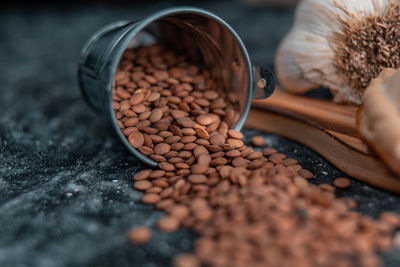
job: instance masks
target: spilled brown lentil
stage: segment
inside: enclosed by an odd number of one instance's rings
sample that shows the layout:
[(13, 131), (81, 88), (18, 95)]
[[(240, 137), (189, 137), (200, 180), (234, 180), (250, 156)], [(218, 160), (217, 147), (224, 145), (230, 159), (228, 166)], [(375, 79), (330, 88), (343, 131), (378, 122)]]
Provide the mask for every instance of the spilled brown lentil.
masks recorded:
[[(380, 266), (380, 259), (375, 252), (392, 248), (392, 234), (400, 224), (398, 216), (391, 213), (382, 214), (377, 221), (353, 211), (357, 204), (352, 199), (335, 197), (333, 186), (326, 184), (317, 186), (308, 182), (314, 175), (273, 148), (265, 148), (261, 153), (243, 144), (243, 134), (230, 128), (239, 117), (234, 111), (234, 104), (226, 102), (227, 96), (224, 90), (220, 90), (208, 71), (186, 61), (185, 58), (156, 45), (126, 51), (115, 75), (113, 95), (113, 106), (118, 124), (131, 145), (158, 163), (160, 169), (141, 171), (134, 176), (134, 187), (145, 192), (142, 198), (142, 203), (151, 204), (168, 214), (159, 219), (157, 226), (161, 231), (173, 232), (181, 226), (190, 228), (200, 235), (195, 244), (193, 254), (180, 254), (172, 261), (175, 267), (192, 266), (341, 266)], [(144, 229), (130, 231), (129, 238), (133, 243), (143, 243), (149, 239)], [(261, 147), (265, 145), (264, 137), (255, 137), (251, 140), (254, 146)], [(344, 181), (334, 181), (336, 187), (343, 187)]]
[(351, 184), (350, 180), (346, 178), (337, 178), (333, 181), (333, 185), (337, 187), (338, 188), (348, 188)]
[(138, 226), (131, 229), (130, 229), (127, 235), (128, 240), (132, 243), (135, 244), (140, 244), (147, 243), (151, 238), (151, 232), (147, 227), (139, 226)]
[(254, 136), (251, 140), (252, 144), (257, 147), (261, 147), (265, 145), (265, 141), (263, 137), (261, 136)]

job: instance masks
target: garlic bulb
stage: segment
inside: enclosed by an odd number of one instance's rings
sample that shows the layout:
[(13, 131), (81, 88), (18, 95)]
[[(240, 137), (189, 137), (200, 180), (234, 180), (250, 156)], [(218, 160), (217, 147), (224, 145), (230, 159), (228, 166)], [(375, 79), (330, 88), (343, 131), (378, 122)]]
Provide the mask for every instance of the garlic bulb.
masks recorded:
[(314, 88), (323, 87), (329, 88), (334, 96), (334, 101), (340, 103), (361, 104), (361, 96), (371, 80), (376, 77), (385, 67), (400, 68), (400, 0), (304, 0), (299, 3), (296, 12), (293, 27), (280, 45), (275, 60), (275, 64), (277, 76), (282, 86), (291, 92), (298, 93), (304, 93)]
[(383, 70), (378, 77), (371, 81), (370, 86), (366, 89), (362, 99), (363, 103), (358, 112), (357, 117), (357, 125), (359, 132), (362, 137), (376, 152), (391, 169), (396, 174), (400, 177), (400, 88), (400, 70), (388, 69)]

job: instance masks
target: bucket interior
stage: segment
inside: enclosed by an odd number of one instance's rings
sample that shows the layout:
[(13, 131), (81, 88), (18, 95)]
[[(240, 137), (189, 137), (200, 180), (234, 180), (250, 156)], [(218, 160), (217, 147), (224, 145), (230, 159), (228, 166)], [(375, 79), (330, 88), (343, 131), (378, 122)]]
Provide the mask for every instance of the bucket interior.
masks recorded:
[(191, 62), (203, 65), (209, 72), (216, 84), (216, 89), (223, 93), (226, 100), (232, 107), (233, 111), (231, 117), (226, 119), (230, 127), (241, 128), (247, 115), (252, 93), (251, 82), (251, 68), (249, 64), (248, 56), (243, 45), (236, 35), (227, 25), (217, 19), (203, 14), (189, 13), (181, 12), (183, 13), (174, 13), (157, 18), (146, 25), (129, 43), (127, 49), (137, 48), (158, 43), (169, 49), (173, 49), (178, 55), (185, 55)]

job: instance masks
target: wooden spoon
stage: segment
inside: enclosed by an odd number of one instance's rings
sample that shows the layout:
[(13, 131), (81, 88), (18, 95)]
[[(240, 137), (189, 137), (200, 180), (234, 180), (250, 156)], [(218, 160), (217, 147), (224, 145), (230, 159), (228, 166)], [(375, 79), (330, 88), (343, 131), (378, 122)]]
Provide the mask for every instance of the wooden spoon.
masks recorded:
[(367, 183), (392, 192), (400, 193), (400, 180), (398, 176), (393, 175), (383, 162), (378, 158), (358, 136), (356, 125), (356, 115), (357, 107), (340, 105), (334, 103), (329, 101), (298, 96), (289, 94), (280, 90), (276, 90), (274, 94), (269, 98), (265, 100), (255, 100), (252, 104), (252, 109), (246, 122), (246, 126), (252, 128), (280, 135), (298, 142), (310, 148), (318, 153), (339, 169), (348, 175)]

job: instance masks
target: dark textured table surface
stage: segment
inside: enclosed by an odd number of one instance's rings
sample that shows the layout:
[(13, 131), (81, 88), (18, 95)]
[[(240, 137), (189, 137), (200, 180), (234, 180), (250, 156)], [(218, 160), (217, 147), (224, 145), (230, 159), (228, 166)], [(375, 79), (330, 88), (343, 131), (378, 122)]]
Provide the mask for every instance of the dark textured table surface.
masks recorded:
[[(0, 266), (32, 266), (45, 267), (80, 266), (168, 266), (173, 255), (181, 251), (190, 251), (195, 235), (184, 228), (173, 234), (160, 233), (154, 228), (155, 221), (162, 213), (140, 203), (141, 193), (132, 189), (132, 177), (134, 173), (147, 167), (136, 159), (123, 147), (110, 127), (91, 111), (81, 98), (76, 75), (80, 49), (92, 33), (105, 24), (121, 19), (135, 20), (160, 9), (175, 5), (189, 4), (184, 1), (179, 3), (164, 2), (138, 3), (127, 6), (104, 4), (88, 4), (79, 7), (71, 5), (32, 7), (5, 7), (0, 10), (0, 82)], [(216, 2), (197, 2), (201, 7), (211, 10), (222, 17), (236, 29), (246, 44), (254, 63), (272, 66), (274, 52), (279, 41), (289, 28), (293, 10), (253, 9), (245, 8), (232, 1)], [(247, 138), (256, 134), (264, 134), (269, 145), (298, 160), (303, 166), (316, 174), (315, 183), (331, 183), (333, 178), (344, 175), (315, 153), (298, 144), (280, 137), (246, 129), (245, 133)], [(338, 196), (350, 196), (359, 202), (359, 212), (375, 217), (383, 210), (400, 212), (399, 197), (353, 180), (351, 188), (337, 191)], [(153, 239), (148, 245), (134, 246), (126, 242), (125, 231), (135, 225), (146, 225), (153, 229)], [(400, 266), (400, 249), (383, 255), (386, 266)]]

